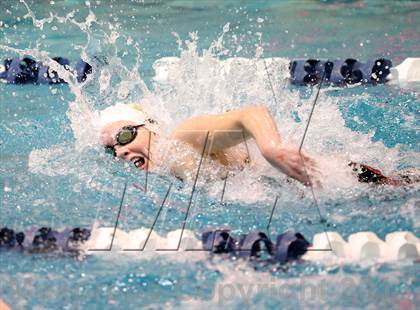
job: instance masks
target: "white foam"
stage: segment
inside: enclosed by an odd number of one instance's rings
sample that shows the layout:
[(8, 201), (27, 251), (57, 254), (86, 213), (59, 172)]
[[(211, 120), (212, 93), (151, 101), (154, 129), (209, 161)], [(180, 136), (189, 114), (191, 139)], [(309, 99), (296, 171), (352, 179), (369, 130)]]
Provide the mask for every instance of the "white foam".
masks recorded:
[[(70, 104), (68, 113), (76, 143), (74, 150), (79, 152), (97, 144), (99, 134), (97, 128), (99, 118), (95, 106), (107, 107), (118, 102), (125, 104), (140, 101), (146, 112), (166, 125), (162, 129), (167, 135), (182, 121), (194, 115), (210, 113), (218, 113), (251, 105), (263, 105), (269, 108), (279, 128), (283, 140), (289, 143), (299, 144), (306, 123), (308, 119), (315, 94), (307, 99), (300, 99), (300, 91), (291, 90), (288, 86), (289, 71), (288, 66), (289, 60), (284, 58), (235, 58), (220, 59), (219, 55), (224, 55), (223, 36), (229, 29), (228, 24), (209, 49), (199, 53), (197, 34), (191, 34), (190, 40), (179, 40), (180, 57), (161, 58), (152, 65), (155, 70), (153, 89), (149, 89), (138, 72), (141, 61), (140, 47), (136, 44), (130, 45), (130, 50), (138, 52), (136, 63), (132, 68), (124, 67), (117, 53), (108, 55), (106, 65), (97, 63), (97, 59), (89, 59), (82, 53), (82, 57), (94, 66), (92, 78), (82, 85), (71, 83), (71, 89), (77, 98)], [(388, 148), (381, 142), (371, 142), (372, 132), (366, 134), (354, 132), (347, 127), (337, 104), (341, 98), (325, 96), (327, 89), (322, 91), (302, 150), (318, 159), (322, 176), (324, 193), (327, 198), (339, 198), (354, 194), (356, 188), (359, 193), (367, 190), (368, 186), (357, 183), (345, 163), (349, 159), (375, 165), (386, 173), (396, 169), (404, 156), (411, 161), (415, 156), (409, 151), (401, 151), (400, 147)], [(230, 178), (225, 198), (250, 202), (271, 199), (274, 188), (269, 188), (256, 181), (262, 176), (270, 176), (280, 184), (286, 183), (286, 177), (270, 166), (260, 157), (253, 144), (249, 142), (253, 163), (242, 172)], [(98, 52), (103, 44), (110, 44), (115, 35), (107, 34), (102, 41), (93, 40), (90, 25), (96, 21), (94, 16), (87, 17), (85, 22), (75, 22), (81, 31), (85, 32), (88, 39), (87, 45), (81, 48), (82, 52), (97, 45)], [(47, 159), (53, 156), (44, 156), (48, 151), (35, 151), (31, 155), (32, 166), (51, 166), (44, 171), (52, 171), (59, 167)], [(209, 192), (219, 195), (222, 183), (217, 173), (213, 174), (206, 172), (206, 177), (213, 177), (212, 185), (207, 187)], [(285, 184), (288, 194), (303, 190), (298, 183)], [(62, 171), (71, 171), (75, 161), (60, 162), (63, 166)], [(70, 16), (63, 19), (53, 16), (63, 22), (73, 22)], [(46, 54), (34, 51), (34, 56), (42, 56), (48, 60)], [(33, 54), (30, 50), (23, 50), (19, 53)], [(39, 174), (44, 170), (34, 168)], [(178, 159), (172, 153), (173, 161)], [(58, 72), (62, 68), (56, 64)]]
[[(179, 57), (161, 58), (155, 62), (154, 92), (162, 101), (167, 109), (178, 108), (171, 111), (174, 122), (180, 121), (192, 115), (210, 113), (219, 113), (229, 109), (239, 108), (249, 104), (258, 104), (268, 106), (279, 126), (280, 133), (285, 142), (299, 144), (303, 134), (304, 128), (309, 116), (315, 94), (308, 99), (303, 100), (299, 98), (299, 92), (291, 90), (287, 87), (289, 74), (287, 59), (281, 58), (252, 59), (240, 58), (231, 58), (220, 60), (205, 53), (201, 57), (196, 50), (196, 43), (193, 39)], [(380, 169), (386, 174), (396, 169), (402, 160), (408, 159), (412, 162), (403, 164), (415, 165), (416, 157), (413, 152), (402, 150), (399, 145), (393, 148), (386, 147), (381, 141), (371, 142), (374, 132), (364, 133), (355, 132), (347, 127), (338, 105), (340, 98), (326, 96), (327, 89), (322, 89), (303, 148), (304, 152), (310, 154), (318, 160), (322, 175), (324, 193), (329, 197), (341, 197), (354, 194), (356, 187), (359, 194), (368, 189), (367, 184), (360, 184), (346, 165), (347, 160), (351, 160), (370, 164)], [(237, 178), (233, 177), (231, 184), (241, 184), (226, 191), (226, 199), (235, 192), (235, 198), (247, 188), (254, 188), (246, 193), (259, 193), (259, 200), (267, 199), (264, 188), (255, 188), (259, 185), (252, 180), (264, 175), (271, 175), (269, 168), (259, 169), (254, 165), (252, 169), (259, 171), (254, 173), (248, 169)], [(368, 99), (369, 95), (364, 93), (353, 98)], [(258, 155), (251, 158), (260, 165), (261, 161)], [(275, 170), (278, 180), (284, 183), (281, 175)], [(300, 122), (295, 122), (295, 117), (300, 117)]]

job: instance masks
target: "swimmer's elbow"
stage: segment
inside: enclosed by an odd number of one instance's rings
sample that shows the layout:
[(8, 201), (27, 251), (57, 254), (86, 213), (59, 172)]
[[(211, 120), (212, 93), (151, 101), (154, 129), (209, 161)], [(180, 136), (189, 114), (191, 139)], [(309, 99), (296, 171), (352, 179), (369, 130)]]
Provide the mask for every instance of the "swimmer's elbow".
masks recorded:
[[(269, 147), (268, 143), (274, 141), (274, 143), (279, 144), (281, 143), (280, 136), (278, 129), (274, 120), (268, 108), (263, 106), (253, 106), (244, 108), (242, 112), (241, 119), (242, 128), (246, 134), (250, 135), (255, 139), (257, 143), (260, 148), (265, 146)], [(271, 150), (270, 148), (267, 152)]]

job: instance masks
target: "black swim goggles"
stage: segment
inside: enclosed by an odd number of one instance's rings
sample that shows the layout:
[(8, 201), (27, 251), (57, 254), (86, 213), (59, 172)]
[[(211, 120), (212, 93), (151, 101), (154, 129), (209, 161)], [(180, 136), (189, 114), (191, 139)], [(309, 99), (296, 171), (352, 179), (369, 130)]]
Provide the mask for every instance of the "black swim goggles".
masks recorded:
[(145, 124), (140, 124), (142, 125), (137, 125), (133, 126), (131, 125), (122, 127), (118, 132), (115, 137), (116, 143), (113, 145), (109, 145), (105, 146), (105, 149), (106, 153), (112, 154), (115, 158), (117, 156), (115, 148), (115, 146), (120, 145), (122, 146), (131, 143), (136, 138), (137, 134), (138, 128), (145, 126)]

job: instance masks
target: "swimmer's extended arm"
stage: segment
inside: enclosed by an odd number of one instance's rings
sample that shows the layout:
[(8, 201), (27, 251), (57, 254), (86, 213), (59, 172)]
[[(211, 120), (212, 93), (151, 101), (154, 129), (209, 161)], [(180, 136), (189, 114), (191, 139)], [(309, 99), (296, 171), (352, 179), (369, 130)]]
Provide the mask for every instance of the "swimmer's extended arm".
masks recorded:
[[(174, 138), (188, 143), (198, 150), (202, 150), (204, 145), (207, 134), (209, 134), (208, 143), (208, 152), (216, 152), (243, 142), (244, 138), (254, 137), (261, 153), (268, 162), (286, 174), (296, 179), (305, 184), (310, 182), (303, 168), (301, 158), (297, 148), (283, 143), (276, 125), (268, 109), (264, 107), (253, 107), (253, 106), (217, 115), (205, 115), (194, 117), (182, 123), (174, 132), (173, 137)], [(303, 156), (309, 170), (314, 164), (313, 160), (305, 156)]]
[(209, 133), (209, 140), (208, 144), (212, 143), (211, 150), (216, 152), (243, 142), (244, 138), (254, 137), (260, 149), (263, 150), (268, 145), (272, 144), (279, 145), (281, 142), (277, 127), (267, 109), (263, 107), (247, 107), (242, 109), (231, 111), (216, 115), (203, 115), (191, 118), (185, 121), (179, 126), (175, 130), (173, 137), (188, 143), (199, 149), (203, 147), (207, 132)]

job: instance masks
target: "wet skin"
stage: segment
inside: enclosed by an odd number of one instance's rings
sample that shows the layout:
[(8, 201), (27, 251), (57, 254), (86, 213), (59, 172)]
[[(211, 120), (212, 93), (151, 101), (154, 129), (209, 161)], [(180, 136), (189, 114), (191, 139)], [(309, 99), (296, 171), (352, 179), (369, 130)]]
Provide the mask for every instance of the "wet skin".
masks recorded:
[[(205, 145), (205, 153), (218, 160), (226, 166), (237, 164), (238, 156), (226, 156), (226, 150), (244, 142), (244, 139), (254, 139), (263, 157), (272, 165), (282, 172), (306, 185), (311, 183), (311, 177), (319, 174), (315, 160), (299, 152), (298, 147), (282, 142), (278, 129), (268, 109), (263, 107), (250, 106), (245, 108), (216, 115), (203, 115), (191, 118), (181, 123), (170, 137), (188, 144), (201, 153)], [(144, 127), (138, 129), (137, 137), (130, 143), (126, 145), (116, 145), (115, 148), (117, 157), (134, 162), (139, 169), (152, 169), (154, 162), (154, 139), (158, 133), (152, 133)], [(117, 121), (109, 124), (102, 129), (102, 144), (111, 146), (116, 144), (115, 136), (122, 127), (129, 125), (139, 125), (129, 121)], [(242, 160), (248, 157), (246, 153), (239, 156)], [(181, 169), (189, 169), (189, 167), (181, 167)]]
[[(268, 109), (263, 107), (250, 106), (245, 108), (216, 115), (202, 115), (191, 118), (181, 123), (169, 138), (186, 143), (198, 152), (209, 156), (213, 159), (228, 167), (242, 167), (249, 159), (246, 151), (234, 148), (248, 139), (254, 139), (262, 155), (269, 163), (280, 171), (306, 185), (315, 184), (320, 187), (321, 174), (314, 159), (300, 152), (297, 146), (284, 143), (281, 139), (278, 129)], [(117, 121), (109, 124), (102, 129), (102, 144), (106, 146), (114, 146), (117, 157), (133, 162), (140, 170), (151, 169), (156, 165), (159, 154), (155, 141), (159, 137), (157, 133), (152, 132), (144, 127), (138, 128), (137, 135), (133, 141), (125, 145), (117, 145), (115, 137), (121, 128), (128, 125), (140, 125), (129, 121)], [(350, 162), (349, 165), (356, 173), (360, 182), (397, 186), (420, 182), (420, 175), (418, 169), (412, 169), (394, 174), (390, 177), (383, 175), (381, 171), (367, 165)], [(179, 159), (171, 170), (173, 174), (183, 180), (186, 172), (196, 168), (195, 160), (180, 152), (176, 154), (171, 154)]]
[(130, 143), (123, 145), (118, 145), (115, 138), (118, 132), (122, 127), (130, 125), (134, 126), (139, 124), (128, 121), (117, 121), (119, 122), (114, 122), (107, 125), (102, 129), (101, 138), (101, 143), (106, 146), (114, 146), (116, 156), (125, 160), (133, 162), (136, 167), (141, 170), (150, 169), (153, 167), (153, 160), (151, 160), (152, 154), (153, 137), (156, 135), (143, 127), (138, 128), (136, 138)]

